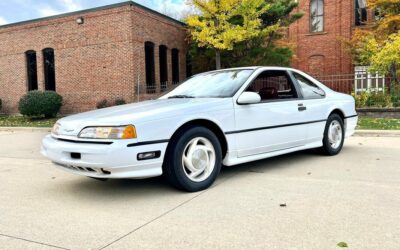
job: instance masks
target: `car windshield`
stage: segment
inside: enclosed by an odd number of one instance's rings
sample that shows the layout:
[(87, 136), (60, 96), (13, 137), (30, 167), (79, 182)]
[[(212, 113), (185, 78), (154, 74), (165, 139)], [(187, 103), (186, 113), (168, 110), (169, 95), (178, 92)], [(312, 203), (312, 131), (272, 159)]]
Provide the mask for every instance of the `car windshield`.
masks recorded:
[(160, 98), (217, 98), (232, 97), (243, 84), (249, 77), (254, 71), (250, 69), (238, 69), (236, 70), (228, 70), (208, 72), (199, 74), (192, 77), (187, 80), (180, 85), (169, 93)]

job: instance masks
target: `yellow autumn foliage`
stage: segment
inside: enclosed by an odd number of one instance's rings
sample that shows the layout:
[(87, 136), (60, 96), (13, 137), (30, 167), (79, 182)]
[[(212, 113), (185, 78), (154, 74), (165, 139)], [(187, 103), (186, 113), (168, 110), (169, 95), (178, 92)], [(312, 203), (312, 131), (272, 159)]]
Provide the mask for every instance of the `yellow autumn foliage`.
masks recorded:
[[(217, 50), (232, 50), (235, 44), (244, 41), (248, 40), (261, 35), (266, 35), (278, 29), (278, 25), (270, 26), (262, 28), (262, 21), (260, 16), (267, 11), (270, 7), (265, 0), (192, 0), (191, 3), (199, 10), (199, 14), (190, 16), (186, 20), (192, 39), (196, 41), (200, 47), (204, 47), (213, 48)], [(231, 20), (240, 19), (240, 24)]]
[(348, 43), (353, 56), (353, 59), (356, 64), (370, 65), (370, 71), (385, 74), (390, 73), (393, 79), (396, 80), (400, 75), (400, 0), (368, 0), (368, 8), (377, 10), (378, 14), (378, 18), (371, 23), (368, 29), (363, 28), (355, 29), (352, 38)]

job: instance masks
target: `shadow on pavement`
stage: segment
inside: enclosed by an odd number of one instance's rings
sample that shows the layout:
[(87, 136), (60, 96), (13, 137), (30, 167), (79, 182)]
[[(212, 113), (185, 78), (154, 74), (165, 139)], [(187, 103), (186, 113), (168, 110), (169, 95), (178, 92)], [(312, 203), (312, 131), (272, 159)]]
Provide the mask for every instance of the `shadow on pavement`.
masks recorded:
[[(148, 197), (152, 195), (158, 196), (161, 194), (165, 195), (174, 194), (186, 194), (188, 193), (173, 189), (164, 178), (160, 177), (139, 180), (135, 179), (113, 179), (106, 181), (101, 181), (89, 178), (78, 176), (74, 176), (74, 178), (62, 183), (64, 191), (73, 193), (78, 196), (98, 196), (107, 197), (111, 199), (117, 199), (134, 196), (139, 197), (144, 196)], [(241, 174), (246, 172), (265, 173), (278, 169), (296, 167), (297, 162), (313, 158), (311, 157), (325, 157), (327, 156), (322, 156), (313, 150), (308, 150), (257, 161), (230, 167), (223, 167), (219, 176), (216, 182), (217, 184), (225, 179), (234, 176), (240, 178)]]

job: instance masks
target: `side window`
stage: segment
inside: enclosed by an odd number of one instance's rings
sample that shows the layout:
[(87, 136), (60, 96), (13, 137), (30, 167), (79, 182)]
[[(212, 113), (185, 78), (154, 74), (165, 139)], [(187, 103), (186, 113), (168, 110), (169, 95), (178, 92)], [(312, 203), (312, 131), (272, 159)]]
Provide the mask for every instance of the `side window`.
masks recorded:
[(261, 96), (261, 100), (264, 101), (274, 100), (287, 99), (297, 98), (297, 93), (295, 89), (293, 84), (285, 71), (273, 70), (267, 70), (269, 71), (262, 72), (253, 82), (246, 91), (256, 92)]
[(305, 99), (312, 99), (321, 98), (325, 96), (325, 92), (315, 84), (311, 81), (301, 75), (297, 73), (293, 72), (293, 75), (296, 79), (302, 90), (303, 95)]

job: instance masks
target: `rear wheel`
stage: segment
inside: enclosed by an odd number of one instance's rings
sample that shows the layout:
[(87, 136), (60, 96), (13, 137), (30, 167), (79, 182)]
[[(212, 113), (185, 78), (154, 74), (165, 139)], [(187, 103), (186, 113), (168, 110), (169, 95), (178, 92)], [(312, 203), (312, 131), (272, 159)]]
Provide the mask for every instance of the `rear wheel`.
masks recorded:
[(336, 155), (341, 151), (343, 146), (345, 135), (344, 127), (342, 118), (337, 114), (333, 114), (328, 117), (328, 119), (325, 128), (323, 142), (322, 152), (327, 155), (332, 155), (330, 156)]
[(192, 127), (178, 133), (172, 140), (168, 148), (163, 168), (164, 174), (168, 181), (177, 188), (191, 192), (203, 190), (212, 185), (220, 172), (222, 159), (221, 146), (217, 138), (213, 132), (206, 128), (202, 127)]

